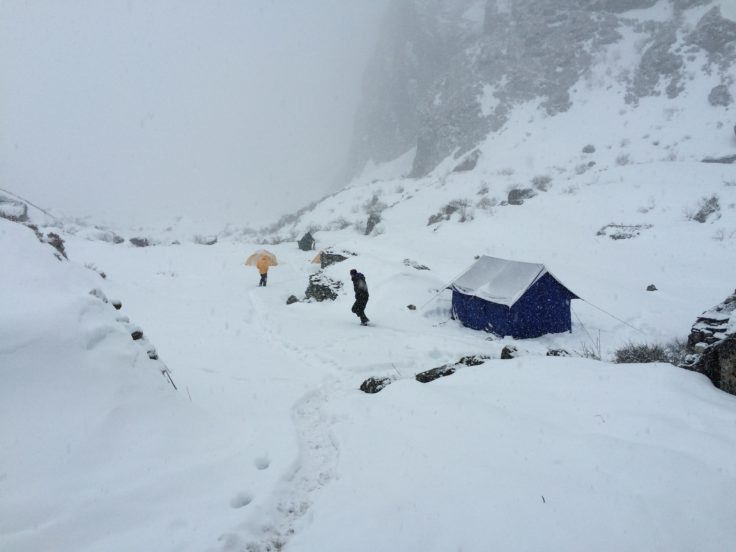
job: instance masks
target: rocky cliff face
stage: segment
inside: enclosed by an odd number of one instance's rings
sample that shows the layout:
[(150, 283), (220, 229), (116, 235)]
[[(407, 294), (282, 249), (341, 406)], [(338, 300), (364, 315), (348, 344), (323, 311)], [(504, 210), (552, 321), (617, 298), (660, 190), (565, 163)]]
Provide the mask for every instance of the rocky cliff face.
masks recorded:
[[(642, 98), (662, 95), (673, 100), (692, 87), (694, 93), (704, 93), (695, 86), (698, 74), (718, 75), (719, 84), (707, 90), (702, 101), (725, 107), (733, 103), (736, 56), (736, 22), (723, 16), (717, 0), (396, 0), (390, 5), (377, 51), (364, 77), (364, 101), (357, 116), (349, 172), (355, 175), (369, 160), (378, 163), (391, 160), (416, 147), (411, 177), (425, 176), (450, 154), (458, 158), (475, 147), (491, 132), (503, 130), (514, 107), (532, 101), (551, 117), (571, 108), (578, 85), (585, 80), (587, 90), (621, 88), (628, 106), (636, 107)], [(623, 60), (624, 69), (606, 73), (606, 51), (610, 46), (629, 44), (630, 59)], [(608, 77), (604, 80), (590, 81), (595, 68)]]

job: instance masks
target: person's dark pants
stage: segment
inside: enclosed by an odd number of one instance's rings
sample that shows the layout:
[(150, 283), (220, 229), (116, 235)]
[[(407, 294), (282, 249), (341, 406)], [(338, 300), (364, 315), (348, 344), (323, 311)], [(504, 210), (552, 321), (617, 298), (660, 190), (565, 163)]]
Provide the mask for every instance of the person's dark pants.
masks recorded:
[(365, 314), (365, 310), (368, 300), (368, 296), (361, 296), (356, 298), (351, 310), (359, 317), (362, 323), (367, 323), (369, 320)]
[(261, 275), (260, 273), (260, 278), (259, 287), (263, 286), (264, 287), (266, 286), (267, 280), (267, 273), (262, 273)]

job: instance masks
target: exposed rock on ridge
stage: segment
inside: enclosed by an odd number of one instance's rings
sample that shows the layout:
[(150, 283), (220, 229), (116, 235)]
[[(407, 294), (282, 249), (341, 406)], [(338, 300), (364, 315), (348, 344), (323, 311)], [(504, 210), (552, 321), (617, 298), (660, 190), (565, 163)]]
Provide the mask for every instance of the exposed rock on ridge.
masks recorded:
[[(688, 73), (697, 70), (718, 76), (720, 81), (709, 99), (712, 106), (724, 106), (732, 102), (736, 61), (736, 22), (724, 18), (714, 0), (612, 0), (394, 0), (389, 6), (378, 47), (364, 78), (364, 100), (357, 117), (348, 174), (357, 174), (369, 160), (378, 163), (393, 160), (416, 146), (411, 176), (420, 177), (430, 173), (442, 160), (452, 155), (457, 159), (471, 151), (491, 132), (502, 130), (514, 106), (532, 101), (551, 117), (572, 107), (571, 91), (583, 79), (590, 76), (599, 56), (608, 46), (635, 37), (639, 56), (627, 70), (611, 77), (626, 89), (626, 102), (634, 108), (643, 97), (664, 95), (674, 99), (688, 87)], [(650, 8), (658, 10), (656, 18), (641, 11)], [(707, 61), (701, 65), (697, 53), (703, 53)]]

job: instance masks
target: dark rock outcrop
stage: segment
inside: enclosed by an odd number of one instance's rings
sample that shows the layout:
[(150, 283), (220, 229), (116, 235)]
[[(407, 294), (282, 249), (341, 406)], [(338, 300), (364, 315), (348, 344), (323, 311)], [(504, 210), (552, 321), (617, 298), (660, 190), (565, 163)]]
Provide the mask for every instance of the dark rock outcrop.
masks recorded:
[(146, 238), (138, 237), (134, 237), (129, 239), (130, 242), (133, 246), (138, 247), (147, 247), (151, 245), (150, 241)]
[[(657, 0), (519, 0), (476, 2), (469, 0), (438, 1), (416, 0), (392, 0), (389, 4), (375, 52), (364, 75), (363, 98), (356, 119), (346, 178), (359, 174), (368, 161), (379, 163), (391, 161), (416, 149), (410, 177), (422, 177), (432, 172), (443, 160), (457, 160), (456, 171), (474, 169), (477, 147), (490, 133), (502, 131), (515, 107), (532, 101), (550, 117), (571, 109), (575, 88), (597, 71), (596, 65), (608, 46), (636, 38), (637, 53), (617, 80), (626, 87), (625, 102), (635, 107), (642, 98), (664, 94), (673, 99), (690, 86), (691, 71), (721, 76), (721, 82), (731, 84), (736, 57), (736, 22), (723, 17), (718, 7), (711, 8), (693, 27), (683, 12), (697, 5), (713, 5), (712, 0), (668, 0), (670, 16), (665, 19), (627, 12), (656, 6)], [(719, 106), (729, 99), (720, 88), (710, 101)], [(700, 48), (707, 56), (707, 64), (696, 67), (696, 53)], [(485, 8), (482, 20), (476, 14), (483, 3)]]
[(327, 300), (334, 300), (338, 297), (338, 293), (342, 286), (342, 282), (335, 281), (320, 272), (309, 276), (309, 284), (306, 290), (305, 295), (307, 299), (313, 299), (319, 302)]
[(299, 302), (299, 300), (296, 296), (292, 295), (291, 295), (287, 298), (286, 303), (288, 305), (290, 305)]
[(686, 359), (684, 367), (706, 375), (716, 387), (736, 396), (736, 314), (736, 291), (721, 303), (701, 315), (691, 329), (687, 344), (689, 354)]
[(656, 291), (659, 289), (653, 284), (651, 284), (647, 286), (646, 290), (649, 291)]
[(298, 246), (300, 250), (305, 251), (309, 251), (315, 248), (316, 241), (310, 232), (306, 232), (298, 242)]

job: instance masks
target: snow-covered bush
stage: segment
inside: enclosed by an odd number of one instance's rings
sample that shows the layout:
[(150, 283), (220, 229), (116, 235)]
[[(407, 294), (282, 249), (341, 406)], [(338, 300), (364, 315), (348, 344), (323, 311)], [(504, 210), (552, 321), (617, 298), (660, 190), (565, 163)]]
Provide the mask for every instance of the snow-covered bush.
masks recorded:
[(614, 361), (617, 363), (646, 363), (661, 362), (670, 363), (670, 358), (664, 346), (658, 344), (634, 343), (628, 343), (614, 352)]
[(617, 165), (622, 166), (623, 166), (627, 165), (631, 163), (630, 154), (626, 153), (621, 153), (617, 156), (615, 161)]
[(435, 224), (444, 220), (449, 220), (453, 214), (457, 213), (459, 222), (466, 222), (474, 219), (472, 209), (469, 201), (465, 199), (457, 199), (451, 201), (440, 209), (439, 212), (429, 217), (427, 225)]
[(387, 208), (387, 204), (379, 199), (380, 190), (372, 196), (372, 198), (363, 205), (363, 209), (365, 213), (372, 214), (374, 213), (379, 214)]
[(483, 210), (489, 211), (497, 204), (496, 200), (490, 198), (486, 196), (484, 196), (476, 203), (476, 207)]
[(333, 219), (328, 225), (327, 230), (333, 231), (336, 230), (342, 230), (350, 226), (351, 223), (343, 217), (338, 217), (337, 219)]
[(698, 209), (696, 212), (686, 211), (685, 215), (689, 220), (693, 220), (700, 223), (705, 223), (710, 216), (714, 214), (718, 214), (720, 211), (720, 205), (718, 195), (711, 195), (713, 196), (701, 198), (698, 204)]
[(552, 178), (547, 175), (540, 175), (532, 178), (531, 182), (534, 187), (535, 188), (540, 191), (545, 191), (545, 192), (549, 190), (551, 186)]

